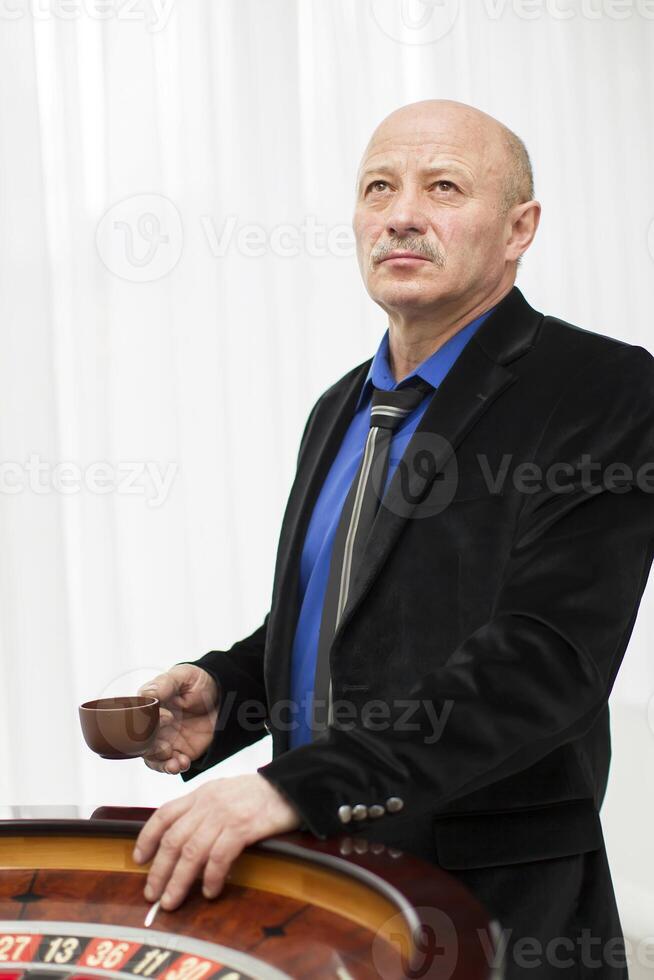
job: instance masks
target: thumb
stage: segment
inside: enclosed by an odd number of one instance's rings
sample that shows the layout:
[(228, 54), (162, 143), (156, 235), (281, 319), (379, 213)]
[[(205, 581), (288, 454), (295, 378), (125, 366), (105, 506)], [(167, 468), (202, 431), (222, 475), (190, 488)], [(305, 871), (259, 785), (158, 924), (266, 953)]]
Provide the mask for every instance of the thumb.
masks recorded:
[(174, 695), (178, 694), (179, 688), (178, 680), (172, 673), (167, 672), (159, 675), (153, 679), (147, 682), (138, 689), (138, 695), (143, 696), (156, 697), (160, 702), (164, 703), (170, 701)]

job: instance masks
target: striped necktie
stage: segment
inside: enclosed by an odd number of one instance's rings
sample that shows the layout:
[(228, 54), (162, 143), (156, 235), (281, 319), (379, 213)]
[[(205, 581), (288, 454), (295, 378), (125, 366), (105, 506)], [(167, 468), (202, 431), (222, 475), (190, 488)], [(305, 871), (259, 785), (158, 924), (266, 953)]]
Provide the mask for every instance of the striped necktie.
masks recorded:
[(319, 633), (314, 688), (311, 726), (314, 739), (331, 720), (331, 692), (330, 657), (331, 643), (347, 601), (351, 584), (358, 568), (378, 508), (388, 472), (389, 452), (393, 434), (400, 424), (419, 404), (425, 395), (434, 390), (432, 385), (414, 375), (404, 387), (389, 391), (374, 388), (370, 410), (370, 426), (361, 461), (343, 505), (334, 539)]

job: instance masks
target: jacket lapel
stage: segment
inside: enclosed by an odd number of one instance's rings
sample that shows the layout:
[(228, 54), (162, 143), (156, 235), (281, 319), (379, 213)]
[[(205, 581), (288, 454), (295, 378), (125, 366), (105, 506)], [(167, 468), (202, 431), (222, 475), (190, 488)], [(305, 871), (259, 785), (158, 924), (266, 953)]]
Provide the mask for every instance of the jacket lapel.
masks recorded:
[(311, 447), (306, 453), (307, 459), (305, 467), (300, 466), (300, 472), (291, 492), (287, 506), (287, 519), (280, 535), (280, 551), (277, 579), (281, 588), (298, 565), (310, 518), (321, 488), (351, 420), (361, 388), (370, 364), (371, 359), (349, 373), (342, 382), (326, 393), (314, 419), (313, 430), (306, 434)]
[(307, 436), (307, 446), (289, 497), (281, 530), (266, 645), (267, 650), (274, 651), (274, 656), (267, 656), (265, 665), (266, 685), (270, 700), (287, 698), (291, 654), (299, 610), (298, 590), (301, 555), (310, 519), (321, 488), (351, 420), (361, 388), (371, 362), (372, 358), (353, 370), (325, 393)]
[[(413, 443), (424, 433), (436, 434), (439, 438), (434, 441), (435, 465), (428, 479), (420, 478), (420, 491), (426, 495), (434, 481), (461, 442), (490, 407), (497, 397), (516, 380), (516, 373), (505, 365), (533, 347), (542, 316), (527, 304), (515, 286), (468, 342), (432, 398), (403, 455), (404, 460), (411, 452)], [(398, 465), (378, 510), (333, 641), (337, 641), (383, 565), (385, 560), (418, 504), (417, 495), (406, 494)]]

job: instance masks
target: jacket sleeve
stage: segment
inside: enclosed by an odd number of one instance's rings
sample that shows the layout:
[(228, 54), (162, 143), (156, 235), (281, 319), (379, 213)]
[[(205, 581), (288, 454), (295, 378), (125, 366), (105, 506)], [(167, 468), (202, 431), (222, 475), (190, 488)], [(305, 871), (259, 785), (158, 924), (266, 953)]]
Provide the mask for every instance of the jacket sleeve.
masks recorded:
[[(392, 723), (374, 732), (361, 723), (350, 729), (331, 727), (311, 743), (286, 752), (258, 770), (292, 801), (315, 836), (324, 837), (344, 831), (337, 810), (342, 805), (383, 803), (391, 796), (404, 800), (404, 817), (435, 813), (450, 802), (529, 767), (554, 750), (586, 733), (606, 704), (632, 630), (651, 564), (654, 532), (654, 358), (642, 348), (624, 344), (590, 361), (563, 393), (546, 420), (534, 459), (548, 478), (520, 501), (508, 560), (499, 573), (501, 581), (492, 617), (458, 646), (444, 664), (422, 677), (411, 693), (418, 708), (411, 721), (420, 727), (409, 732)], [(437, 741), (423, 705), (427, 702), (446, 721)], [(588, 475), (584, 454), (602, 469)]]
[[(267, 699), (264, 681), (263, 664), (267, 627), (270, 613), (267, 613), (262, 625), (249, 636), (237, 642), (228, 651), (209, 651), (197, 660), (181, 662), (195, 664), (208, 672), (219, 686), (220, 706), (213, 741), (204, 755), (193, 762), (188, 770), (180, 775), (183, 781), (187, 781), (265, 736), (267, 732), (264, 722), (267, 716)], [(297, 465), (299, 466), (313, 419), (321, 399), (319, 398), (313, 407), (306, 422), (299, 448)]]
[[(204, 755), (192, 763), (189, 769), (181, 774), (182, 780), (187, 781), (267, 734), (263, 724), (265, 713), (261, 710), (255, 715), (248, 713), (246, 701), (265, 707), (266, 701), (263, 681), (262, 664), (268, 618), (267, 614), (262, 625), (249, 636), (237, 642), (228, 651), (210, 651), (197, 660), (181, 663), (193, 663), (207, 671), (217, 683), (220, 697), (220, 708), (212, 742)], [(246, 725), (238, 724), (245, 716), (248, 720)]]

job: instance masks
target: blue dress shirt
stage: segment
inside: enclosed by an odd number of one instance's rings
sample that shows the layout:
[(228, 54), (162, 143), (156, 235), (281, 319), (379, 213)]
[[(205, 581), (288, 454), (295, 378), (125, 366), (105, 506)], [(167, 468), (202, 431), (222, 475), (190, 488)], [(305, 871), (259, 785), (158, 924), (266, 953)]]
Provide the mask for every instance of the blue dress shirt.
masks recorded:
[[(312, 741), (310, 720), (319, 631), (333, 543), (343, 504), (361, 460), (370, 427), (370, 406), (373, 387), (388, 390), (394, 390), (416, 375), (437, 388), (473, 334), (493, 310), (488, 310), (456, 333), (441, 347), (398, 384), (395, 380), (388, 361), (388, 329), (384, 334), (363, 385), (351, 422), (324, 482), (313, 510), (306, 534), (301, 557), (299, 584), (300, 610), (292, 649), (290, 698), (294, 708), (291, 713), (290, 748)], [(432, 392), (405, 418), (393, 435), (390, 447), (386, 489), (410, 438), (421, 419), (432, 397)]]

